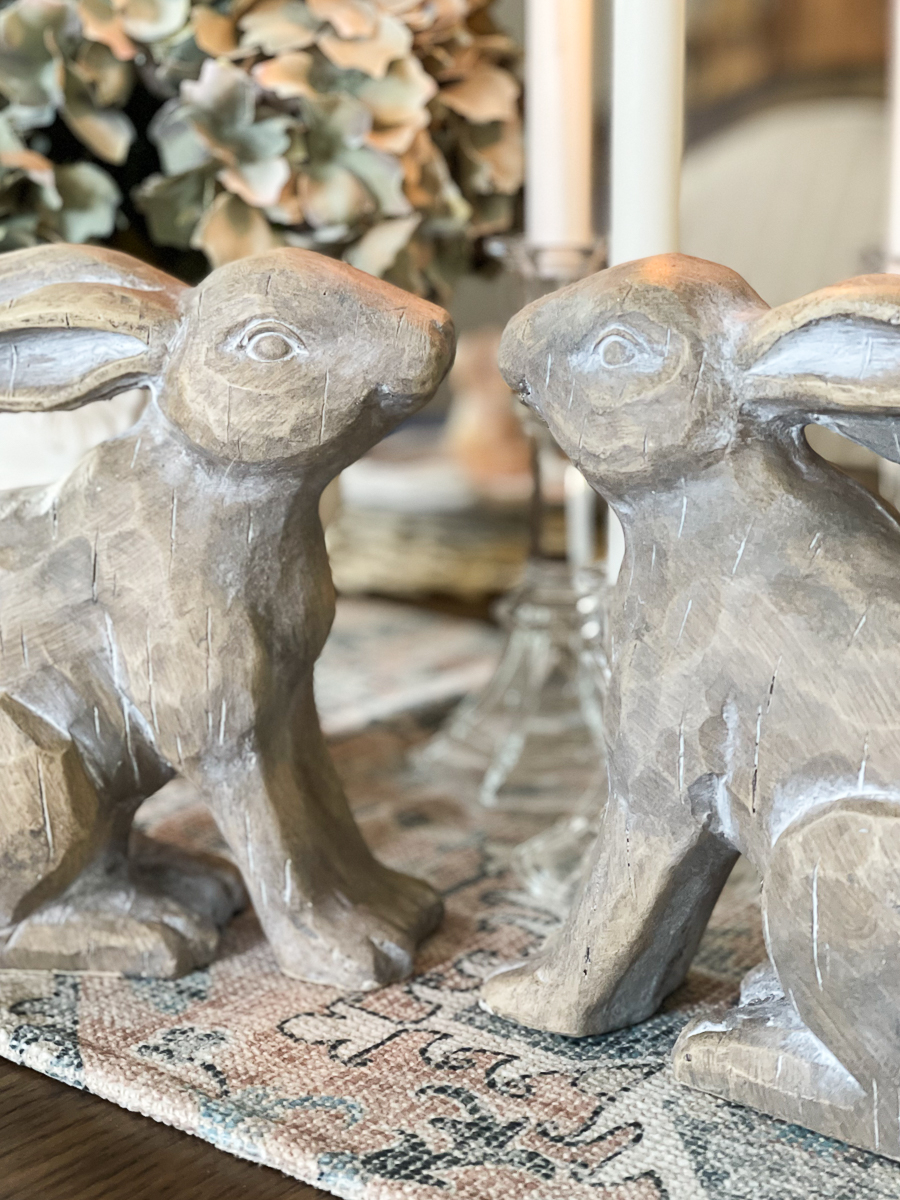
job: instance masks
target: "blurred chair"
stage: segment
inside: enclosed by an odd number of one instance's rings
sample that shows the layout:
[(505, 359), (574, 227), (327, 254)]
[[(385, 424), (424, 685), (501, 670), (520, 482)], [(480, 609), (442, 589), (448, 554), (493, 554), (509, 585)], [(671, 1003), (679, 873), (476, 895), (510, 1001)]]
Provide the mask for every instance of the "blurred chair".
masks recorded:
[(861, 97), (788, 102), (747, 117), (689, 149), (684, 158), (681, 243), (684, 252), (724, 263), (739, 272), (771, 306), (777, 305), (810, 291), (868, 270), (879, 270), (886, 226), (888, 124), (884, 102)]
[(0, 490), (51, 483), (67, 475), (87, 451), (101, 442), (124, 432), (138, 419), (146, 403), (147, 393), (140, 390), (131, 390), (109, 401), (99, 401), (75, 410), (43, 413), (0, 413)]
[[(723, 263), (738, 271), (771, 306), (857, 274), (881, 270), (887, 217), (888, 159), (888, 123), (885, 103), (870, 98), (831, 98), (784, 102), (743, 119), (690, 148), (684, 157), (681, 246), (685, 253)], [(878, 471), (880, 491), (897, 506), (900, 501), (900, 468), (818, 426), (810, 431), (810, 441), (817, 452), (851, 471)]]

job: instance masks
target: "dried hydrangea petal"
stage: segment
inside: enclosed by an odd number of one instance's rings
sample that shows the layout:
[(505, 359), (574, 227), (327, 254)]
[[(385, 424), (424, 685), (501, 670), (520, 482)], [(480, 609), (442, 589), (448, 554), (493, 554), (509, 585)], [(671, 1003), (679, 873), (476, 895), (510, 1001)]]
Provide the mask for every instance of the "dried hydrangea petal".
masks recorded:
[(215, 196), (215, 183), (208, 172), (198, 170), (171, 177), (156, 173), (150, 176), (132, 193), (137, 208), (146, 218), (152, 239), (158, 244), (186, 249), (191, 246), (194, 232), (205, 210), (209, 208)]
[(426, 106), (437, 93), (437, 84), (415, 57), (408, 57), (392, 64), (388, 72), (380, 79), (364, 79), (355, 90), (357, 97), (363, 101), (372, 112), (376, 128), (412, 124), (417, 128), (423, 127), (428, 120)]
[(375, 78), (383, 78), (390, 64), (408, 53), (412, 44), (412, 33), (406, 24), (388, 15), (380, 15), (375, 35), (367, 38), (345, 40), (332, 33), (321, 34), (318, 39), (319, 48), (334, 65), (345, 70), (352, 69), (361, 71)]
[(365, 185), (377, 201), (380, 213), (385, 216), (404, 216), (410, 213), (412, 207), (403, 188), (404, 176), (402, 166), (393, 156), (381, 153), (367, 146), (342, 151), (338, 160), (351, 170)]
[(466, 79), (442, 89), (440, 95), (442, 103), (473, 123), (484, 123), (494, 121), (512, 121), (518, 114), (519, 84), (509, 72), (501, 68), (481, 63)]
[(261, 212), (257, 209), (246, 204), (240, 197), (228, 192), (222, 192), (205, 212), (195, 231), (191, 244), (195, 248), (203, 251), (214, 268), (248, 256), (263, 253), (281, 244), (281, 240)]
[(180, 175), (204, 165), (212, 158), (208, 143), (201, 138), (190, 116), (178, 98), (165, 103), (153, 117), (148, 127), (149, 138), (156, 144), (163, 170), (166, 175)]
[(49, 205), (54, 208), (61, 207), (62, 202), (55, 184), (54, 164), (44, 156), (30, 149), (0, 150), (0, 164), (4, 171), (20, 171), (34, 183), (45, 190), (49, 198)]
[(339, 37), (348, 39), (372, 37), (376, 33), (378, 22), (378, 12), (375, 5), (368, 0), (306, 0), (310, 11), (321, 20), (330, 24)]
[(126, 33), (137, 42), (146, 43), (162, 40), (173, 35), (185, 25), (189, 16), (190, 6), (189, 0), (126, 0), (121, 9)]
[(136, 56), (137, 49), (127, 32), (123, 13), (108, 0), (80, 0), (78, 11), (84, 33), (89, 38), (108, 47), (115, 57), (123, 61), (130, 61)]
[(71, 7), (62, 0), (21, 0), (0, 12), (0, 92), (20, 111), (9, 116), (20, 129), (29, 122), (34, 126), (48, 125), (54, 120), (56, 110), (62, 102), (61, 55), (55, 47), (72, 36), (78, 24)]
[(90, 151), (106, 162), (120, 164), (125, 161), (135, 136), (134, 126), (126, 114), (115, 108), (98, 109), (94, 106), (89, 90), (83, 81), (71, 71), (66, 71), (65, 100), (61, 113), (67, 125)]
[(405, 217), (381, 222), (368, 230), (345, 254), (346, 261), (352, 265), (373, 275), (381, 276), (392, 267), (402, 249), (407, 245), (422, 220), (420, 213)]
[(476, 192), (486, 195), (496, 192), (506, 195), (516, 194), (522, 185), (524, 173), (524, 148), (521, 123), (517, 116), (515, 120), (494, 125), (470, 127), (462, 146), (470, 163), (475, 169), (475, 173), (469, 180), (469, 186)]
[(297, 185), (297, 194), (305, 219), (313, 228), (337, 225), (353, 225), (374, 211), (375, 205), (371, 192), (363, 185), (355, 173), (340, 164), (329, 163), (299, 177)]
[(109, 174), (93, 163), (82, 162), (57, 167), (55, 174), (57, 188), (63, 204), (54, 217), (54, 224), (62, 240), (79, 243), (94, 238), (107, 238), (115, 228), (117, 212), (122, 198), (119, 189)]
[(254, 162), (245, 162), (218, 172), (218, 178), (227, 189), (239, 196), (248, 204), (261, 208), (273, 205), (277, 202), (291, 174), (289, 165), (284, 158), (272, 158)]
[(312, 56), (304, 51), (294, 51), (257, 64), (252, 71), (253, 78), (262, 89), (282, 99), (301, 97), (314, 98), (318, 95), (308, 79), (313, 62)]
[(314, 44), (322, 22), (315, 18), (302, 0), (262, 0), (237, 21), (242, 34), (240, 41), (242, 47), (256, 48), (267, 54), (272, 55), (291, 50), (304, 49)]
[(79, 46), (75, 55), (68, 63), (69, 70), (79, 78), (89, 90), (94, 105), (100, 108), (123, 107), (130, 97), (134, 83), (133, 66), (116, 58), (108, 47), (100, 43), (83, 41)]
[(200, 77), (196, 82), (186, 81), (181, 85), (181, 114), (194, 128), (200, 140), (206, 144), (212, 154), (231, 167), (243, 162), (257, 162), (282, 156), (289, 146), (288, 117), (257, 118), (257, 91), (252, 79), (239, 68), (227, 62), (208, 60), (202, 66)]
[(191, 11), (191, 26), (197, 46), (205, 53), (215, 57), (228, 54), (238, 46), (235, 22), (231, 16), (205, 5), (196, 5)]

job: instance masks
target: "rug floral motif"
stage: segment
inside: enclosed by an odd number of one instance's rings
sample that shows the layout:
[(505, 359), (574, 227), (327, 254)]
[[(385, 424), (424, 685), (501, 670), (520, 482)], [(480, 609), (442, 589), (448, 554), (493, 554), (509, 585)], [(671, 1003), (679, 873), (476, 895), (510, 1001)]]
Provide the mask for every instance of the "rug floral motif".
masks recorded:
[[(0, 973), (0, 1054), (52, 1076), (350, 1200), (703, 1200), (863, 1200), (900, 1196), (900, 1165), (681, 1087), (672, 1078), (668, 1056), (678, 1032), (699, 1006), (735, 997), (740, 974), (763, 956), (755, 884), (739, 870), (723, 893), (688, 981), (653, 1020), (620, 1033), (578, 1041), (522, 1029), (480, 1009), (477, 989), (497, 965), (534, 952), (557, 919), (525, 895), (506, 866), (510, 848), (538, 827), (527, 816), (477, 811), (403, 777), (402, 752), (419, 733), (409, 719), (346, 739), (336, 751), (366, 837), (387, 862), (426, 875), (446, 897), (444, 926), (422, 949), (415, 978), (375, 993), (348, 994), (282, 977), (250, 911), (232, 923), (217, 962), (174, 983), (34, 972)], [(176, 797), (147, 817), (157, 835), (193, 846), (215, 844), (215, 831), (205, 811)]]

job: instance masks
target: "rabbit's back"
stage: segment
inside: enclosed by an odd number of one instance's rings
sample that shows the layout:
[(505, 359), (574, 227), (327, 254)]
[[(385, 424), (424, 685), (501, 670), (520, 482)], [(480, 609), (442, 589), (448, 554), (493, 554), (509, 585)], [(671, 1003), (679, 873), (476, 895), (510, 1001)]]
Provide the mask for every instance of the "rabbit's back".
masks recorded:
[(748, 480), (723, 479), (721, 497), (712, 489), (671, 495), (673, 521), (684, 511), (683, 537), (672, 537), (671, 524), (655, 529), (652, 522), (633, 543), (624, 568), (625, 605), (611, 625), (617, 654), (609, 719), (615, 738), (614, 769), (624, 781), (648, 769), (669, 778), (691, 808), (709, 808), (710, 820), (751, 857), (763, 861), (773, 840), (796, 815), (824, 799), (823, 778), (834, 795), (876, 794), (900, 797), (900, 529), (869, 494), (829, 468), (810, 461), (806, 475), (795, 474), (790, 486), (763, 499)]

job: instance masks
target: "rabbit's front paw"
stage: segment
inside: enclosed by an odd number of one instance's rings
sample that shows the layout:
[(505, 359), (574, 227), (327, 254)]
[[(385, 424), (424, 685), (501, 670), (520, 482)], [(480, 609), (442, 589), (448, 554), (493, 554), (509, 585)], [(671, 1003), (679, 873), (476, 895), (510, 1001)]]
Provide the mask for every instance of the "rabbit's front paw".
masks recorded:
[(572, 1037), (603, 1034), (643, 1020), (652, 1013), (656, 1004), (641, 979), (630, 979), (618, 961), (599, 961), (596, 946), (585, 946), (565, 927), (553, 935), (539, 951), (525, 961), (500, 970), (486, 981), (482, 989), (482, 1004), (491, 1013), (529, 1027)]
[(546, 954), (542, 953), (527, 961), (502, 969), (488, 979), (482, 989), (482, 1004), (490, 1013), (532, 1028), (537, 1028), (569, 1036), (581, 1036), (596, 1031), (585, 1027), (587, 1014), (579, 1005), (573, 991), (553, 968)]

